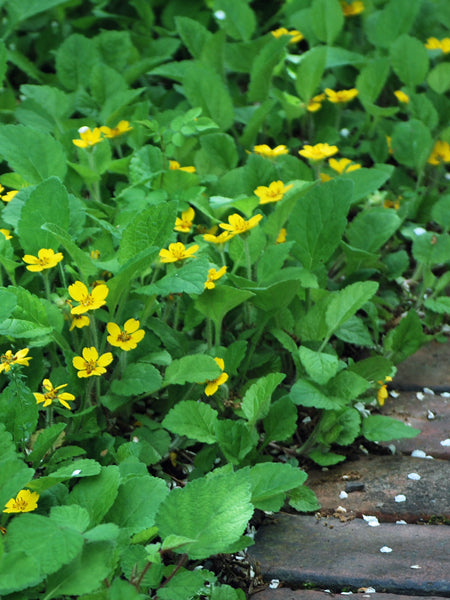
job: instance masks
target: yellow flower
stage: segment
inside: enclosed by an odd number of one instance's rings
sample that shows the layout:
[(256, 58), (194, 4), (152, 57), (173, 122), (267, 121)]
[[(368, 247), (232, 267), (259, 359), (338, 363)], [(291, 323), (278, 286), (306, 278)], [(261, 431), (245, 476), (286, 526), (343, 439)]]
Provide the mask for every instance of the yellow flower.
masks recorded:
[(315, 96), (311, 99), (309, 101), (306, 107), (306, 109), (310, 112), (315, 112), (321, 109), (322, 105), (322, 103), (325, 99), (326, 97), (324, 93), (322, 93)]
[(95, 347), (85, 347), (82, 352), (82, 356), (75, 356), (73, 359), (73, 366), (78, 370), (77, 374), (79, 378), (84, 378), (92, 376), (99, 376), (106, 373), (106, 368), (113, 360), (113, 356), (111, 352), (104, 353), (100, 357)]
[(107, 325), (107, 330), (109, 335), (106, 340), (112, 345), (120, 348), (125, 351), (128, 351), (136, 348), (138, 343), (143, 339), (145, 332), (143, 329), (139, 329), (140, 324), (139, 320), (132, 318), (125, 322), (123, 331), (116, 323), (110, 322)]
[(380, 387), (377, 392), (377, 400), (380, 406), (384, 406), (385, 400), (388, 396), (387, 386), (386, 383), (392, 381), (392, 377), (389, 376), (385, 377), (384, 381), (385, 382), (381, 381), (376, 382), (380, 385)]
[(49, 379), (44, 379), (42, 385), (43, 389), (45, 390), (43, 394), (41, 393), (33, 393), (37, 403), (43, 403), (44, 407), (50, 406), (54, 400), (57, 400), (64, 406), (71, 411), (71, 406), (67, 403), (75, 400), (75, 395), (65, 392), (60, 393), (59, 390), (66, 388), (68, 384), (61, 385), (54, 388), (52, 384)]
[(82, 328), (86, 326), (89, 326), (90, 322), (90, 320), (88, 316), (84, 314), (73, 314), (71, 316), (72, 318), (72, 322), (69, 331), (71, 331), (75, 328)]
[(0, 197), (3, 201), (8, 203), (9, 202), (14, 198), (17, 193), (18, 195), (18, 190), (12, 190), (3, 195), (3, 193), (5, 189), (1, 184), (0, 186)]
[(268, 145), (265, 144), (261, 145), (254, 145), (253, 152), (261, 156), (269, 158), (273, 158), (281, 155), (288, 154), (289, 151), (285, 145), (279, 145), (272, 149)]
[(329, 175), (325, 173), (321, 172), (319, 175), (320, 181), (322, 182), (326, 182), (331, 180), (334, 178)]
[(353, 89), (345, 90), (334, 91), (329, 88), (326, 88), (325, 91), (328, 101), (335, 103), (346, 103), (350, 101), (355, 98), (358, 94), (358, 90), (354, 88)]
[(400, 90), (397, 90), (393, 92), (399, 102), (403, 103), (408, 104), (410, 100), (409, 96), (407, 94)]
[(104, 134), (106, 138), (112, 138), (120, 136), (133, 129), (130, 125), (128, 121), (122, 119), (114, 128), (110, 128), (106, 126), (102, 126), (98, 129)]
[(233, 234), (227, 231), (223, 231), (223, 232), (216, 236), (212, 234), (204, 234), (203, 237), (204, 240), (215, 244), (223, 244), (233, 238)]
[(299, 151), (300, 155), (308, 159), (315, 161), (322, 160), (331, 156), (332, 156), (338, 152), (338, 149), (336, 145), (331, 146), (326, 143), (319, 143), (313, 146), (311, 145), (305, 145), (303, 149)]
[(278, 180), (271, 183), (268, 187), (264, 186), (260, 186), (253, 191), (255, 195), (260, 198), (259, 204), (265, 204), (280, 201), (283, 197), (285, 193), (293, 187), (293, 184), (285, 186), (282, 181)]
[(103, 283), (96, 285), (90, 293), (88, 289), (81, 281), (76, 281), (75, 283), (69, 286), (68, 291), (71, 297), (80, 304), (71, 309), (71, 314), (78, 315), (85, 313), (89, 310), (95, 310), (106, 304), (106, 298), (109, 292), (108, 287)]
[(199, 248), (198, 244), (187, 248), (180, 242), (169, 244), (169, 249), (161, 249), (159, 253), (160, 258), (162, 263), (168, 263), (175, 262), (189, 258), (195, 257), (195, 253)]
[(331, 158), (328, 162), (330, 167), (339, 174), (351, 172), (361, 168), (361, 165), (357, 163), (352, 164), (351, 160), (347, 158), (337, 159)]
[(33, 358), (27, 356), (29, 351), (28, 347), (18, 351), (13, 355), (12, 350), (7, 350), (4, 354), (0, 356), (0, 373), (4, 371), (5, 373), (9, 373), (12, 364), (17, 364), (25, 366), (29, 366), (29, 361)]
[(5, 513), (12, 513), (31, 512), (37, 508), (37, 502), (39, 498), (39, 494), (36, 492), (31, 492), (30, 490), (24, 489), (17, 494), (16, 498), (12, 498), (7, 502), (3, 511)]
[(228, 267), (224, 266), (223, 267), (218, 270), (218, 271), (214, 268), (209, 269), (208, 274), (207, 280), (204, 284), (205, 288), (210, 289), (216, 288), (215, 287), (215, 281), (219, 280), (226, 272), (227, 268)]
[(286, 28), (282, 27), (275, 30), (271, 31), (271, 33), (275, 38), (279, 38), (284, 35), (288, 35), (292, 38), (289, 43), (296, 43), (300, 41), (304, 38), (303, 34), (297, 30), (293, 30), (289, 31)]
[[(205, 389), (205, 393), (208, 397), (216, 393), (220, 385), (224, 384), (228, 379), (228, 373), (222, 372), (220, 376), (214, 380), (210, 381), (208, 379), (205, 383), (207, 384)], [(224, 363), (223, 359), (215, 357), (214, 359), (223, 372), (224, 370)]]
[(429, 37), (426, 43), (425, 47), (430, 50), (440, 50), (444, 53), (450, 53), (450, 38), (443, 38), (441, 41), (434, 37)]
[(6, 229), (0, 228), (0, 231), (4, 236), (7, 240), (13, 239), (11, 238), (14, 236), (10, 235), (10, 231)]
[(84, 126), (78, 130), (81, 139), (73, 139), (72, 141), (75, 146), (82, 148), (86, 148), (94, 145), (104, 140), (101, 136), (101, 129), (97, 127), (92, 130), (88, 127)]
[(398, 210), (400, 206), (400, 197), (399, 197), (393, 201), (388, 199), (384, 200), (383, 204), (384, 208), (394, 208), (392, 209)]
[(94, 260), (95, 260), (99, 259), (101, 254), (99, 250), (97, 249), (92, 249), (90, 253), (90, 258)]
[(350, 3), (345, 2), (347, 1), (341, 0), (341, 6), (342, 10), (345, 17), (355, 16), (362, 13), (364, 10), (364, 3), (360, 0), (356, 0)]
[(285, 242), (286, 240), (287, 232), (286, 228), (281, 228), (276, 240), (276, 244), (280, 244)]
[(169, 160), (169, 166), (170, 170), (179, 170), (190, 173), (195, 173), (196, 171), (195, 167), (191, 166), (181, 167), (179, 162), (178, 162), (174, 160)]
[(174, 230), (179, 232), (188, 233), (191, 229), (193, 225), (193, 220), (195, 216), (195, 212), (193, 208), (189, 207), (186, 211), (182, 212), (181, 218), (177, 217), (175, 225)]
[(63, 254), (59, 252), (55, 253), (52, 249), (40, 249), (38, 252), (38, 256), (36, 257), (32, 255), (25, 255), (22, 260), (28, 265), (27, 270), (34, 272), (38, 272), (42, 271), (46, 269), (52, 268), (58, 264), (63, 258)]
[(427, 162), (433, 165), (438, 165), (442, 163), (446, 163), (450, 162), (450, 146), (448, 142), (444, 141), (440, 141), (438, 140), (435, 145), (429, 158)]
[(257, 226), (259, 222), (263, 217), (263, 214), (258, 214), (252, 217), (246, 222), (240, 215), (235, 213), (235, 214), (228, 216), (228, 224), (220, 223), (219, 226), (234, 235), (242, 234)]

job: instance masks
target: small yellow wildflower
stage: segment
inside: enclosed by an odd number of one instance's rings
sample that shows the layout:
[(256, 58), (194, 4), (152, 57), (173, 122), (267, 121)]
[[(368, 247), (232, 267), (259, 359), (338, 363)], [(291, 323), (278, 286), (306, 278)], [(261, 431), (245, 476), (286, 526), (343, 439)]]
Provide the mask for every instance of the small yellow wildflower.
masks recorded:
[(125, 322), (123, 330), (116, 324), (112, 322), (107, 323), (107, 330), (109, 334), (107, 341), (112, 345), (120, 348), (125, 351), (128, 351), (136, 348), (138, 343), (143, 339), (145, 332), (143, 329), (139, 329), (140, 324), (139, 320), (132, 318)]
[(3, 234), (6, 239), (7, 240), (13, 239), (12, 238), (13, 236), (11, 235), (9, 230), (8, 229), (0, 228), (0, 232)]
[(291, 43), (296, 43), (300, 41), (304, 38), (303, 34), (297, 30), (292, 30), (288, 31), (286, 28), (282, 27), (275, 30), (271, 31), (271, 33), (275, 38), (279, 38), (283, 36), (284, 35), (289, 35), (292, 39), (288, 42)]
[(29, 366), (29, 361), (33, 358), (27, 356), (29, 351), (28, 347), (18, 351), (13, 355), (12, 350), (7, 350), (4, 354), (0, 356), (0, 373), (3, 372), (8, 373), (11, 369), (11, 365), (18, 364), (24, 366)]
[(90, 322), (90, 320), (88, 316), (84, 314), (73, 314), (71, 315), (72, 321), (69, 331), (71, 331), (75, 328), (82, 328), (86, 326), (89, 326)]
[(214, 359), (223, 372), (219, 377), (214, 380), (204, 382), (207, 384), (205, 390), (205, 395), (210, 396), (216, 393), (220, 385), (221, 385), (227, 381), (229, 377), (227, 373), (224, 372), (224, 368), (225, 368), (223, 359), (216, 357)]
[(90, 254), (90, 258), (94, 260), (95, 260), (99, 259), (101, 254), (99, 250), (97, 249), (93, 249), (95, 250), (91, 250)]
[(0, 197), (3, 201), (8, 203), (9, 202), (14, 198), (17, 193), (18, 195), (18, 190), (12, 190), (4, 194), (2, 193), (6, 190), (5, 189), (0, 183)]
[(286, 228), (281, 228), (281, 229), (276, 239), (276, 244), (280, 244), (286, 242), (287, 232)]
[(320, 172), (319, 177), (321, 182), (324, 182), (322, 183), (329, 181), (333, 179), (330, 175), (322, 172)]
[(195, 216), (195, 212), (193, 208), (189, 207), (186, 211), (182, 212), (181, 218), (176, 218), (174, 230), (184, 233), (188, 233), (191, 229), (193, 225), (193, 221)]
[(43, 403), (44, 407), (50, 406), (54, 400), (58, 400), (63, 406), (70, 410), (71, 410), (71, 406), (67, 403), (75, 400), (75, 396), (67, 392), (62, 392), (58, 391), (68, 386), (68, 384), (61, 385), (54, 388), (52, 384), (49, 379), (43, 379), (42, 386), (45, 393), (33, 393), (37, 403)]
[(442, 163), (450, 163), (450, 146), (448, 142), (438, 140), (435, 145), (429, 158), (427, 162), (433, 165), (438, 165)]
[(195, 167), (191, 166), (181, 167), (179, 162), (178, 162), (174, 160), (169, 160), (169, 166), (170, 170), (179, 170), (190, 173), (195, 173), (196, 171)]
[(242, 234), (257, 226), (260, 221), (263, 217), (263, 214), (258, 214), (252, 217), (247, 221), (242, 218), (239, 214), (235, 213), (228, 217), (228, 224), (224, 223), (220, 223), (219, 226), (234, 235)]
[(101, 129), (97, 127), (92, 130), (88, 127), (84, 126), (78, 130), (81, 139), (73, 139), (72, 141), (74, 145), (81, 148), (85, 148), (93, 146), (102, 141), (103, 141)]
[(397, 90), (393, 92), (399, 102), (407, 104), (410, 102), (410, 99), (408, 95), (404, 92), (400, 90)]
[(77, 374), (79, 378), (86, 378), (92, 376), (100, 376), (106, 372), (106, 368), (113, 360), (113, 356), (111, 352), (104, 353), (100, 357), (95, 347), (85, 347), (82, 352), (82, 356), (75, 356), (72, 362), (74, 367), (78, 370)]
[(208, 233), (203, 235), (203, 239), (208, 242), (210, 242), (216, 244), (223, 244), (225, 243), (234, 237), (233, 234), (228, 231), (223, 231), (223, 232), (216, 236), (217, 235), (210, 234)]
[(324, 93), (322, 93), (315, 96), (311, 99), (309, 101), (306, 107), (306, 109), (310, 112), (315, 112), (321, 109), (322, 107), (322, 102), (325, 100), (326, 96)]
[(330, 158), (328, 161), (330, 167), (339, 174), (351, 172), (361, 168), (361, 165), (358, 163), (352, 163), (351, 159), (346, 158), (338, 159)]
[(93, 287), (92, 292), (89, 291), (85, 284), (77, 280), (75, 283), (69, 286), (68, 291), (71, 298), (80, 303), (71, 309), (71, 314), (78, 315), (85, 313), (89, 310), (95, 310), (106, 304), (106, 298), (109, 292), (109, 290), (106, 284), (102, 283)]
[(195, 257), (195, 253), (199, 248), (198, 244), (187, 248), (180, 242), (169, 244), (169, 249), (161, 249), (159, 253), (160, 258), (162, 263), (168, 263), (175, 262), (189, 258)]
[(120, 136), (133, 129), (130, 125), (128, 121), (122, 119), (114, 128), (110, 128), (106, 126), (102, 126), (98, 129), (104, 134), (106, 138), (114, 138)]
[(265, 204), (279, 201), (283, 198), (284, 194), (292, 188), (293, 184), (285, 186), (282, 181), (278, 180), (270, 183), (268, 187), (264, 186), (260, 186), (255, 189), (253, 193), (260, 198), (259, 204)]
[(387, 199), (384, 200), (383, 205), (384, 208), (392, 208), (396, 210), (398, 210), (400, 206), (400, 197), (399, 197), (394, 200), (394, 201)]
[(38, 256), (36, 257), (32, 255), (25, 255), (22, 260), (29, 265), (25, 268), (32, 272), (39, 272), (51, 268), (55, 267), (63, 258), (63, 254), (59, 252), (55, 253), (53, 249), (40, 249), (38, 252)]
[(430, 50), (441, 50), (445, 54), (450, 53), (450, 38), (443, 38), (441, 41), (434, 37), (429, 37), (426, 43), (425, 47)]
[(285, 145), (279, 145), (272, 149), (266, 143), (261, 145), (254, 145), (253, 152), (263, 157), (272, 158), (286, 154), (288, 154), (289, 151)]
[(37, 507), (37, 502), (39, 498), (39, 494), (36, 492), (32, 492), (29, 490), (25, 489), (18, 492), (16, 498), (11, 498), (6, 504), (3, 513), (21, 513), (34, 511)]
[(384, 381), (380, 381), (376, 382), (380, 385), (380, 387), (377, 392), (377, 400), (380, 406), (384, 406), (385, 400), (388, 396), (387, 386), (386, 383), (392, 381), (392, 377), (388, 376), (386, 377), (385, 377)]
[(311, 145), (305, 145), (302, 150), (298, 151), (300, 155), (308, 159), (315, 161), (322, 160), (329, 157), (334, 155), (339, 151), (336, 145), (331, 146), (326, 143), (319, 143), (313, 146)]
[(358, 94), (358, 90), (354, 88), (347, 90), (343, 90), (335, 91), (329, 88), (325, 88), (325, 92), (327, 96), (327, 100), (333, 103), (346, 103), (350, 101), (355, 98)]
[(224, 266), (223, 267), (218, 270), (218, 271), (214, 268), (209, 269), (208, 274), (207, 280), (204, 284), (205, 288), (208, 289), (214, 289), (215, 287), (215, 281), (219, 280), (226, 272), (227, 268), (228, 267)]
[(347, 1), (341, 0), (341, 6), (342, 10), (345, 17), (355, 16), (362, 13), (365, 9), (364, 4), (361, 0), (356, 0), (350, 3), (346, 2)]

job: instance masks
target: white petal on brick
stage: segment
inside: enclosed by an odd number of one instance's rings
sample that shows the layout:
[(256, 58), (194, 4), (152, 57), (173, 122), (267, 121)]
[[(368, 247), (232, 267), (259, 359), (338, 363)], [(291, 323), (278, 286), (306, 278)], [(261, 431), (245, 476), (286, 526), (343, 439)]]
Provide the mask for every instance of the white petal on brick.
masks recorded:
[(272, 589), (277, 589), (279, 585), (280, 581), (281, 580), (276, 579), (272, 579), (270, 583), (269, 584), (269, 588)]
[(392, 548), (391, 548), (387, 546), (382, 546), (384, 547), (380, 548), (380, 552), (383, 553), (388, 553), (392, 552)]
[(341, 491), (339, 495), (339, 498), (341, 499), (345, 499), (349, 496), (348, 495), (345, 491)]
[(410, 568), (413, 569), (419, 569), (422, 568), (418, 565), (411, 565)]
[(412, 480), (417, 481), (421, 479), (421, 476), (418, 474), (414, 472), (410, 473), (409, 473), (407, 477)]
[(402, 494), (398, 494), (400, 495), (396, 495), (394, 499), (397, 503), (405, 502), (406, 500), (406, 496)]
[(435, 415), (432, 411), (428, 409), (427, 414), (427, 418), (428, 420), (432, 420), (435, 419)]
[(407, 525), (407, 522), (403, 520), (397, 520), (395, 523), (398, 525)]
[(424, 393), (428, 395), (435, 395), (435, 393), (431, 388), (425, 387), (424, 386), (423, 391)]
[(440, 442), (441, 447), (442, 446), (446, 446), (444, 447), (450, 446), (450, 438), (448, 438)]
[(423, 401), (425, 397), (425, 394), (422, 392), (418, 392), (416, 393), (416, 397), (419, 401)]
[(369, 526), (374, 527), (379, 526), (380, 524), (377, 517), (375, 516), (362, 515), (363, 519), (367, 522)]

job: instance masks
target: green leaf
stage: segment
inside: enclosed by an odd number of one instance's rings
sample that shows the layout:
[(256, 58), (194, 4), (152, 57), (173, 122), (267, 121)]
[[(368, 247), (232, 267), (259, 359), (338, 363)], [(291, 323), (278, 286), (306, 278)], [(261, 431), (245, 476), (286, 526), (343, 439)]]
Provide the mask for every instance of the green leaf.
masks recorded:
[(333, 444), (348, 445), (352, 443), (359, 434), (360, 430), (361, 417), (358, 411), (353, 408), (349, 407), (339, 411), (327, 411), (322, 415), (317, 432), (317, 438), (320, 443), (329, 446)]
[(197, 59), (201, 58), (202, 51), (206, 43), (213, 35), (200, 23), (193, 19), (183, 16), (177, 16), (175, 19), (175, 23), (178, 34), (186, 47), (192, 56)]
[(432, 208), (431, 213), (433, 220), (441, 226), (446, 231), (450, 230), (450, 195), (444, 195), (439, 198), (434, 204)]
[(422, 84), (426, 77), (428, 71), (429, 63), (428, 54), (424, 44), (417, 39), (406, 35), (402, 35), (391, 45), (390, 50), (391, 65), (395, 73), (403, 83), (412, 89), (417, 85)]
[(317, 409), (327, 409), (327, 410), (340, 408), (342, 404), (342, 400), (331, 396), (323, 392), (311, 383), (305, 380), (298, 380), (292, 387), (290, 393), (290, 397), (294, 404), (309, 407), (313, 407)]
[(218, 25), (231, 37), (237, 40), (242, 40), (246, 41), (250, 40), (256, 28), (256, 18), (254, 13), (247, 3), (240, 0), (214, 0), (213, 7), (214, 12), (218, 11), (222, 11), (226, 14), (224, 19), (217, 20)]
[(101, 471), (98, 475), (80, 480), (73, 488), (69, 495), (68, 503), (78, 505), (84, 508), (88, 511), (90, 518), (90, 525), (93, 526), (100, 523), (113, 504), (117, 496), (120, 479), (119, 471), (117, 466), (113, 465), (105, 467), (101, 467)]
[(79, 459), (70, 463), (69, 463), (46, 476), (35, 479), (27, 484), (30, 489), (38, 491), (39, 493), (63, 481), (74, 478), (79, 478), (90, 477), (99, 473), (101, 468), (100, 464), (93, 459)]
[(309, 189), (296, 205), (293, 210), (287, 226), (287, 237), (297, 242), (292, 252), (302, 263), (305, 268), (312, 270), (330, 258), (340, 242), (347, 223), (347, 215), (351, 200), (352, 186), (351, 182), (337, 179)]
[(320, 46), (314, 48), (303, 54), (296, 73), (295, 86), (297, 92), (305, 104), (318, 92), (319, 87), (325, 67), (327, 52), (325, 47)]
[(28, 587), (37, 585), (45, 577), (40, 574), (39, 565), (36, 558), (28, 555), (22, 550), (5, 553), (0, 557), (0, 594), (8, 594), (22, 590)]
[[(165, 585), (158, 590), (158, 598), (161, 600), (186, 600), (186, 598), (194, 598), (203, 592), (205, 584), (205, 575), (203, 574), (203, 570), (192, 571), (188, 570), (181, 570)], [(192, 542), (194, 540), (188, 540)]]
[(15, 308), (17, 304), (16, 296), (12, 293), (8, 291), (4, 288), (0, 288), (0, 323), (9, 317)]
[(445, 94), (450, 88), (450, 64), (447, 62), (442, 62), (434, 67), (430, 72), (427, 78), (427, 82), (432, 90), (439, 94)]
[(227, 460), (237, 466), (258, 443), (258, 434), (255, 428), (248, 428), (242, 420), (234, 421), (228, 419), (218, 420), (215, 428), (216, 440)]
[(217, 323), (221, 323), (225, 315), (234, 308), (238, 306), (254, 295), (252, 292), (235, 288), (225, 285), (221, 285), (214, 288), (201, 295), (195, 302), (196, 308), (203, 314)]
[(428, 298), (424, 303), (425, 307), (433, 312), (440, 314), (450, 314), (450, 298), (441, 296), (442, 297)]
[(302, 363), (309, 377), (315, 382), (321, 385), (326, 384), (337, 372), (339, 368), (339, 360), (337, 356), (321, 352), (314, 351), (305, 346), (301, 346), (299, 349), (299, 355)]
[(344, 180), (348, 180), (352, 181), (354, 185), (353, 189), (352, 204), (354, 204), (376, 191), (390, 178), (394, 171), (394, 167), (391, 165), (378, 165), (370, 168), (371, 169), (361, 168), (349, 173), (343, 173), (340, 177)]
[(309, 488), (305, 486), (302, 486), (290, 491), (288, 495), (289, 499), (289, 505), (297, 511), (302, 512), (310, 512), (318, 510), (321, 507), (314, 492)]
[(346, 459), (346, 455), (341, 455), (328, 451), (325, 452), (321, 450), (317, 449), (308, 453), (308, 457), (319, 465), (325, 467), (331, 466), (340, 463)]
[(423, 333), (421, 320), (415, 310), (410, 310), (407, 314), (394, 329), (390, 330), (385, 337), (384, 342), (384, 348), (387, 353), (390, 360), (396, 364), (403, 361), (409, 356), (415, 353), (423, 344), (425, 340), (425, 334)]
[(255, 508), (268, 511), (279, 511), (284, 502), (285, 495), (288, 491), (303, 485), (307, 478), (307, 474), (304, 472), (287, 464), (277, 463), (260, 463), (250, 468), (251, 496), (251, 501)]
[(149, 206), (141, 212), (136, 215), (132, 221), (128, 224), (123, 233), (118, 254), (119, 261), (123, 264), (130, 260), (143, 250), (153, 246), (164, 247), (172, 232), (176, 220), (177, 206), (177, 202), (165, 202)]
[(360, 318), (355, 315), (349, 318), (348, 320), (335, 330), (334, 335), (345, 342), (356, 345), (370, 348), (374, 348), (376, 344), (368, 328)]
[(389, 2), (385, 4), (383, 10), (374, 12), (365, 22), (365, 29), (367, 36), (371, 43), (377, 47), (388, 48), (403, 34), (407, 34), (410, 30), (415, 20), (421, 5), (421, 0), (397, 0), (394, 2)]
[(187, 382), (192, 383), (200, 383), (218, 378), (222, 371), (213, 358), (209, 356), (201, 354), (188, 355), (173, 361), (166, 369), (164, 382), (166, 385), (173, 384), (181, 385)]
[(400, 226), (402, 221), (398, 215), (394, 211), (379, 207), (366, 209), (357, 214), (348, 227), (346, 232), (346, 236), (350, 245), (371, 253), (377, 252), (391, 237)]
[(260, 379), (248, 388), (242, 401), (242, 410), (249, 425), (254, 425), (257, 421), (266, 417), (269, 411), (272, 394), (276, 388), (284, 379), (285, 375), (281, 373), (272, 373)]
[(289, 396), (284, 396), (273, 403), (270, 407), (269, 412), (263, 423), (265, 433), (264, 444), (266, 445), (271, 441), (284, 441), (290, 438), (296, 430), (297, 410)]
[[(254, 60), (250, 75), (250, 82), (248, 92), (248, 98), (249, 102), (263, 102), (268, 98), (274, 70), (280, 60), (286, 46), (289, 40), (289, 36), (284, 36), (277, 38), (272, 36), (263, 47)], [(242, 6), (244, 3), (239, 0)]]
[(342, 325), (359, 310), (363, 307), (363, 306), (377, 291), (379, 283), (367, 281), (369, 282), (357, 282), (348, 286), (334, 295), (328, 306), (325, 317), (328, 328), (328, 335), (331, 335), (338, 328)]
[(7, 50), (5, 45), (3, 41), (0, 41), (0, 86), (4, 87), (3, 86), (3, 83), (5, 76), (7, 68)]
[(173, 433), (179, 435), (208, 444), (212, 444), (216, 442), (215, 430), (218, 414), (216, 410), (212, 409), (209, 405), (189, 400), (179, 402), (172, 408), (164, 419), (161, 425)]
[(197, 169), (202, 173), (221, 175), (226, 172), (236, 167), (238, 160), (238, 156), (234, 139), (227, 134), (221, 133), (211, 133), (201, 136), (200, 141), (201, 149), (195, 154), (195, 162)]
[(355, 87), (359, 92), (358, 98), (365, 104), (371, 104), (375, 102), (383, 89), (389, 73), (390, 67), (390, 62), (388, 58), (380, 58), (372, 59), (361, 71), (357, 78)]
[(18, 21), (23, 21), (42, 12), (49, 10), (55, 7), (66, 3), (66, 0), (22, 0), (19, 6), (12, 0), (7, 3), (8, 14)]
[[(21, 489), (25, 488), (34, 475), (34, 470), (29, 468), (19, 457), (16, 453), (16, 446), (12, 438), (11, 434), (7, 431), (4, 423), (0, 423), (0, 505), (2, 509), (11, 498), (15, 498), (17, 494)], [(0, 572), (2, 572), (1, 560), (0, 562)], [(24, 419), (24, 414), (19, 417)], [(4, 581), (0, 576), (0, 582)]]
[(403, 165), (419, 170), (423, 168), (431, 153), (433, 144), (431, 133), (427, 126), (417, 119), (412, 119), (407, 122), (401, 122), (396, 124), (393, 131), (392, 140), (392, 148), (395, 159)]
[(336, 0), (313, 0), (311, 7), (311, 13), (312, 27), (315, 34), (320, 41), (332, 45), (334, 41), (339, 34), (344, 24), (344, 15), (340, 3)]
[(166, 483), (159, 478), (147, 475), (132, 477), (123, 483), (119, 488), (118, 494), (112, 507), (106, 515), (105, 520), (114, 522), (122, 528), (126, 529), (129, 535), (135, 534), (144, 529), (151, 527), (155, 524), (155, 516), (160, 505), (169, 493)]
[(67, 231), (66, 231), (58, 225), (53, 223), (46, 223), (41, 226), (41, 229), (50, 233), (52, 238), (57, 240), (68, 253), (70, 255), (79, 271), (82, 278), (86, 280), (91, 276), (96, 274), (98, 272), (98, 268), (87, 253), (80, 249), (79, 245), (74, 241)]
[(376, 442), (396, 440), (403, 438), (412, 438), (417, 436), (421, 431), (388, 416), (376, 415), (371, 415), (364, 419), (362, 425), (362, 433), (367, 440)]
[(393, 363), (384, 357), (380, 356), (374, 356), (357, 362), (350, 366), (349, 370), (357, 374), (361, 377), (371, 382), (375, 382), (380, 380), (384, 380), (387, 376), (392, 376), (393, 367)]
[(412, 253), (415, 260), (420, 263), (423, 263), (429, 267), (440, 264), (447, 264), (450, 256), (450, 235), (446, 233), (442, 234), (436, 234), (432, 232), (427, 232), (420, 235), (416, 235), (413, 240)]
[(138, 396), (141, 394), (150, 394), (155, 392), (160, 389), (162, 382), (162, 378), (160, 373), (153, 365), (142, 362), (136, 362), (128, 365), (121, 379), (115, 379), (112, 383), (111, 389), (113, 393), (127, 397), (132, 396)]
[(74, 504), (67, 506), (53, 506), (50, 511), (50, 517), (51, 521), (60, 527), (73, 529), (81, 533), (85, 532), (88, 529), (90, 520), (89, 515), (86, 509)]
[(53, 444), (54, 444), (67, 425), (66, 423), (57, 423), (39, 431), (39, 434), (35, 440), (33, 446), (33, 451), (28, 455), (27, 459), (34, 467), (38, 467), (41, 461), (47, 452), (52, 449)]
[(76, 33), (67, 37), (59, 47), (56, 53), (56, 70), (58, 78), (62, 85), (68, 90), (73, 91), (87, 86), (87, 74), (90, 74), (96, 63), (100, 62), (100, 56), (93, 40)]
[(48, 133), (20, 125), (0, 125), (0, 157), (7, 162), (11, 170), (16, 171), (30, 184), (37, 184), (53, 176), (63, 180), (67, 172), (66, 159), (62, 146)]
[(137, 151), (133, 153), (129, 165), (130, 182), (135, 185), (149, 183), (158, 175), (162, 173), (166, 168), (166, 162), (162, 153), (158, 147), (149, 145), (145, 145)]
[(152, 295), (153, 294), (166, 296), (170, 294), (181, 293), (201, 295), (205, 290), (205, 282), (208, 277), (209, 268), (210, 264), (208, 258), (196, 258), (187, 262), (180, 268), (176, 268), (173, 272), (168, 274), (153, 284), (140, 288), (139, 292)]
[(331, 380), (327, 386), (327, 388), (333, 396), (337, 396), (347, 402), (352, 402), (370, 387), (370, 383), (363, 377), (352, 371), (346, 369), (341, 371)]
[[(4, 423), (6, 428), (11, 434), (15, 443), (17, 444), (19, 448), (24, 449), (25, 443), (30, 437), (36, 429), (39, 413), (35, 398), (28, 387), (21, 380), (14, 378), (0, 394), (0, 423)], [(7, 326), (6, 330), (10, 332), (12, 329)], [(8, 325), (8, 321), (4, 322)]]
[(196, 540), (191, 543), (183, 546), (175, 552), (186, 553), (192, 559), (203, 559), (215, 554), (226, 551), (229, 546), (237, 541), (244, 532), (247, 524), (253, 513), (253, 507), (250, 501), (250, 485), (235, 473), (231, 472), (224, 474), (220, 474), (204, 479), (198, 479), (188, 483), (184, 488), (172, 490), (160, 507), (156, 520), (160, 536), (163, 540), (170, 535), (175, 535)]

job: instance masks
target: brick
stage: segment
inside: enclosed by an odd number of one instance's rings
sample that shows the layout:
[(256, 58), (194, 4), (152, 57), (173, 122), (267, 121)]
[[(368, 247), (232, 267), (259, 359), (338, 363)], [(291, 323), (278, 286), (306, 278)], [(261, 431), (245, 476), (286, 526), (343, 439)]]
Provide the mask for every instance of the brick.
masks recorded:
[[(372, 587), (379, 592), (418, 596), (450, 596), (450, 575), (449, 530), (447, 526), (417, 525), (403, 526), (385, 522), (378, 527), (370, 527), (364, 522), (357, 519), (343, 523), (335, 519), (319, 520), (312, 516), (279, 514), (260, 528), (256, 537), (256, 545), (248, 549), (250, 558), (265, 580), (280, 579), (285, 587), (298, 588), (305, 584), (313, 584), (321, 589), (342, 590), (356, 590), (362, 587)], [(392, 548), (392, 553), (383, 553), (379, 550), (385, 546)], [(410, 568), (417, 564), (421, 569)]]
[[(330, 593), (322, 591), (308, 590), (293, 590), (285, 588), (275, 589), (266, 588), (268, 589), (250, 596), (254, 600), (334, 600), (347, 598), (347, 594), (334, 593)], [(408, 596), (395, 594), (373, 593), (366, 594), (362, 593), (353, 593), (350, 597), (351, 600), (367, 600), (368, 598), (374, 600), (445, 600), (440, 596), (415, 596), (412, 598), (409, 594)]]
[[(442, 460), (431, 460), (399, 456), (368, 456), (356, 461), (347, 462), (331, 468), (327, 471), (315, 471), (310, 473), (307, 484), (316, 494), (323, 511), (333, 513), (339, 505), (344, 507), (349, 515), (360, 517), (364, 515), (376, 516), (380, 521), (391, 522), (398, 520), (404, 520), (409, 523), (442, 519), (450, 520), (450, 462)], [(407, 478), (410, 473), (420, 474), (420, 481)], [(406, 498), (405, 502), (395, 502), (395, 496), (403, 494)], [(347, 490), (348, 498), (339, 498), (340, 492)], [(350, 491), (363, 484), (363, 490)]]
[(397, 366), (397, 372), (392, 385), (406, 389), (411, 389), (411, 386), (422, 387), (435, 387), (442, 390), (446, 389), (450, 392), (450, 342), (442, 343), (434, 341), (423, 347), (413, 355), (409, 357), (402, 363)]

